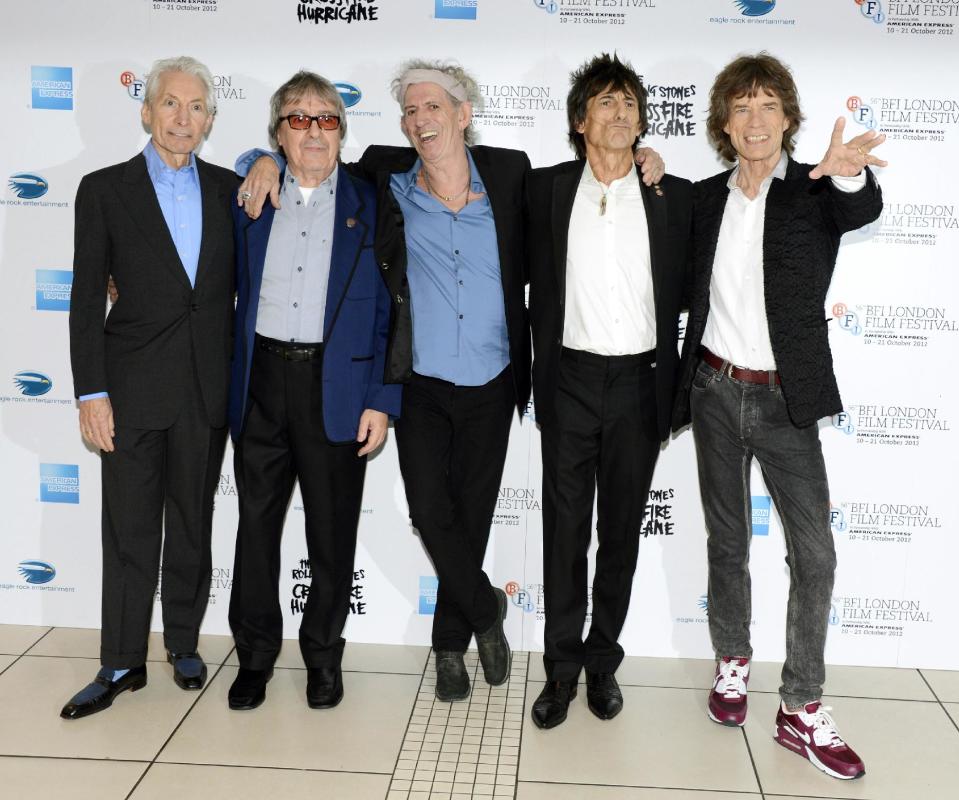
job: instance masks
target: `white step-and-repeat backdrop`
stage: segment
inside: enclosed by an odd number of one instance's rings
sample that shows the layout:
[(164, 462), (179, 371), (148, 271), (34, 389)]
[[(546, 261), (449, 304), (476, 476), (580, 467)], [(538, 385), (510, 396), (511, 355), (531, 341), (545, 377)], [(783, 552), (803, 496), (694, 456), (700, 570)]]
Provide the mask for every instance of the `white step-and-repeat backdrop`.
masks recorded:
[[(956, 491), (959, 408), (955, 391), (959, 309), (959, 160), (959, 3), (952, 0), (473, 0), (100, 0), (93, 2), (11, 4), (4, 12), (0, 66), (4, 132), (0, 158), (0, 316), (4, 322), (0, 354), (0, 622), (98, 627), (100, 596), (99, 457), (80, 442), (69, 364), (67, 323), (71, 277), (74, 195), (82, 174), (135, 155), (147, 141), (138, 119), (143, 76), (155, 58), (189, 53), (206, 63), (215, 75), (219, 111), (202, 157), (228, 167), (241, 150), (266, 143), (268, 97), (297, 68), (310, 68), (337, 82), (350, 109), (344, 160), (354, 160), (369, 143), (403, 143), (388, 83), (398, 64), (410, 57), (455, 58), (477, 75), (487, 104), (477, 120), (483, 143), (525, 149), (536, 167), (568, 159), (564, 105), (570, 71), (597, 52), (615, 50), (643, 75), (652, 96), (650, 144), (663, 154), (670, 172), (697, 180), (722, 169), (705, 138), (708, 89), (717, 71), (736, 54), (766, 49), (793, 66), (808, 120), (799, 137), (799, 160), (818, 162), (836, 117), (845, 116), (849, 135), (873, 126), (889, 136), (880, 153), (892, 166), (879, 172), (886, 203), (880, 220), (845, 238), (826, 309), (846, 411), (820, 424), (832, 489), (832, 523), (839, 559), (827, 652), (829, 663), (959, 668), (955, 589), (959, 547)], [(707, 657), (710, 653), (707, 631), (705, 541), (691, 437), (687, 430), (664, 449), (650, 495), (624, 646), (634, 655)], [(428, 643), (436, 583), (429, 561), (410, 526), (393, 440), (369, 464), (347, 635), (354, 642)], [(513, 599), (507, 630), (515, 647), (542, 648), (541, 469), (534, 405), (513, 430), (486, 563), (491, 576)], [(782, 659), (787, 576), (781, 527), (757, 469), (753, 481), (754, 640), (757, 658)], [(229, 450), (216, 495), (213, 584), (204, 632), (226, 633), (238, 506)], [(294, 635), (312, 582), (304, 545), (302, 503), (295, 493), (288, 513), (280, 591), (290, 637)]]

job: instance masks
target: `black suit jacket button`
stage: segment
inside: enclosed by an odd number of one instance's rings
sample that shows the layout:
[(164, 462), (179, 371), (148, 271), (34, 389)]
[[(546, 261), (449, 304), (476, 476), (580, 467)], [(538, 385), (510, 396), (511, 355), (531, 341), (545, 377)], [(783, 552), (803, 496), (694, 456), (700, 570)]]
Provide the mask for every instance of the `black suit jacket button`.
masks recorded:
[(200, 309), (199, 308), (198, 304), (195, 303), (191, 305), (191, 310), (192, 312), (196, 312)]

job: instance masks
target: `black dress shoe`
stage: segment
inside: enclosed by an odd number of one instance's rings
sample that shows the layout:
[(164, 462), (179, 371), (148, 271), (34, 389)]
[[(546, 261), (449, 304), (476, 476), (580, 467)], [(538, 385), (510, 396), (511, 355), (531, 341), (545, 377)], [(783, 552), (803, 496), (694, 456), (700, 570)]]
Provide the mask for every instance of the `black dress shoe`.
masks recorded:
[(470, 682), (465, 666), (463, 653), (455, 651), (435, 651), (436, 677), (435, 697), (444, 702), (462, 701), (470, 695)]
[(592, 713), (600, 719), (609, 720), (619, 714), (623, 707), (623, 696), (613, 673), (592, 673), (586, 672), (587, 690), (587, 704)]
[(488, 630), (475, 635), (479, 658), (483, 669), (485, 681), (493, 686), (499, 686), (507, 681), (510, 673), (511, 659), (511, 651), (503, 629), (503, 623), (505, 619), (508, 607), (508, 602), (504, 591), (498, 588), (494, 588), (498, 609), (497, 619)]
[(229, 708), (235, 710), (252, 710), (262, 704), (265, 698), (265, 688), (268, 681), (272, 678), (273, 668), (262, 670), (245, 669), (241, 667), (235, 679), (228, 692), (228, 698)]
[(555, 727), (566, 720), (569, 704), (577, 695), (577, 682), (552, 681), (547, 683), (532, 706), (531, 715), (534, 722), (539, 728), (546, 729)]
[(66, 719), (76, 719), (96, 713), (111, 706), (115, 697), (125, 690), (136, 691), (144, 687), (148, 681), (145, 665), (129, 669), (126, 674), (114, 681), (112, 677), (115, 670), (109, 666), (101, 668), (94, 681), (71, 698), (61, 711), (60, 716)]
[(317, 709), (324, 709), (331, 708), (339, 704), (344, 694), (341, 669), (337, 667), (321, 667), (319, 668), (308, 668), (308, 678), (306, 692), (307, 701), (310, 708)]
[(175, 683), (183, 690), (199, 690), (204, 686), (207, 676), (207, 667), (197, 652), (175, 654), (167, 651), (167, 662), (173, 665), (173, 675)]

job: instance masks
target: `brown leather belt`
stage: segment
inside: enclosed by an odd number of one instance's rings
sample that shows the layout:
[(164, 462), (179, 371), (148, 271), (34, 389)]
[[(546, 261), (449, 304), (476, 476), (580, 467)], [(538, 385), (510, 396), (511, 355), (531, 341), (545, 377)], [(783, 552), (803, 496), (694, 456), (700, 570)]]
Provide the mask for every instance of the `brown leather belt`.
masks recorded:
[(746, 383), (768, 385), (773, 383), (781, 384), (780, 378), (777, 371), (753, 370), (736, 366), (725, 360), (703, 347), (701, 354), (704, 362), (719, 372), (732, 378)]

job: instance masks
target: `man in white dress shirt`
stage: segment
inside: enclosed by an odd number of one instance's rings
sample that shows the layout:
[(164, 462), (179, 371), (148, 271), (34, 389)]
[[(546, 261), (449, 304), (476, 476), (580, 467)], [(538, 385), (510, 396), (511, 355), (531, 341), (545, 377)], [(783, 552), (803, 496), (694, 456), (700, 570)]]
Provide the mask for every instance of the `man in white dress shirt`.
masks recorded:
[[(611, 719), (622, 709), (622, 696), (614, 675), (624, 655), (618, 641), (628, 608), (643, 516), (661, 442), (668, 436), (677, 362), (678, 319), (691, 214), (691, 183), (668, 175), (652, 186), (644, 185), (633, 162), (633, 151), (647, 127), (646, 90), (630, 65), (604, 54), (575, 71), (567, 103), (570, 140), (578, 159), (532, 172), (529, 182), (530, 311), (534, 349), (533, 377), (536, 418), (542, 431), (546, 686), (531, 709), (535, 725), (549, 729), (565, 721), (582, 669), (586, 672), (588, 708), (600, 719)], [(584, 641), (583, 632), (587, 608), (587, 553), (591, 540), (593, 503), (598, 487), (597, 552), (590, 629)]]
[(751, 535), (750, 464), (755, 455), (783, 524), (790, 578), (780, 710), (776, 722), (776, 741), (834, 777), (848, 779), (864, 774), (863, 762), (841, 737), (820, 699), (825, 675), (824, 650), (836, 559), (829, 522), (829, 492), (816, 421), (842, 409), (829, 346), (825, 302), (842, 234), (873, 221), (882, 209), (881, 193), (867, 165), (886, 165), (869, 152), (884, 139), (871, 131), (842, 144), (843, 119), (836, 122), (828, 152), (817, 166), (800, 164), (790, 158), (802, 116), (794, 80), (786, 66), (766, 53), (738, 58), (720, 72), (711, 90), (707, 130), (720, 155), (736, 167), (695, 185), (691, 303), (673, 428), (692, 422), (708, 541), (710, 633), (718, 661), (707, 713), (717, 724), (743, 726), (751, 651), (749, 633), (751, 613), (748, 559)]

